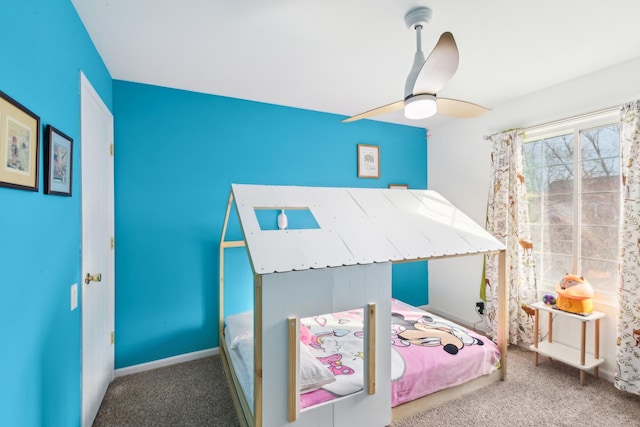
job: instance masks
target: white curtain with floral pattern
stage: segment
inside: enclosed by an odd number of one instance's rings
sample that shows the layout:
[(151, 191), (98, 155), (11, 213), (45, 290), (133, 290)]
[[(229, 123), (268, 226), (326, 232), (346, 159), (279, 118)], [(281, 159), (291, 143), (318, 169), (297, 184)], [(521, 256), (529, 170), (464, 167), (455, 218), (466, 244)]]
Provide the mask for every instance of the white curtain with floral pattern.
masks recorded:
[[(511, 130), (488, 137), (492, 143), (491, 160), (491, 178), (487, 210), (487, 230), (507, 246), (507, 262), (509, 294), (508, 310), (509, 324), (509, 343), (516, 344), (521, 341), (528, 343), (533, 342), (533, 321), (532, 310), (527, 306), (537, 300), (535, 269), (529, 225), (527, 199), (523, 167), (522, 130)], [(484, 281), (482, 285), (486, 301), (487, 315), (487, 334), (495, 340), (497, 331), (498, 255), (487, 255)]]
[(623, 105), (621, 109), (620, 129), (621, 147), (622, 188), (623, 194), (620, 237), (620, 252), (619, 257), (620, 280), (618, 289), (617, 364), (617, 370), (614, 384), (619, 389), (640, 395), (640, 101)]

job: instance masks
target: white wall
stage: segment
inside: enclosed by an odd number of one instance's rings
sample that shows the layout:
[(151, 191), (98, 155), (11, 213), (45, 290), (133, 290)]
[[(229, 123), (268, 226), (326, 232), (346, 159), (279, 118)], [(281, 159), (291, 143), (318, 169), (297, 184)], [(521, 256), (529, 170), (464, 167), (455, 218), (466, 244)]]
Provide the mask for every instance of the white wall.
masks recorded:
[[(524, 128), (611, 107), (640, 98), (640, 57), (635, 59), (529, 95), (499, 106), (494, 106), (492, 111), (477, 119), (453, 120), (428, 128), (428, 187), (439, 192), (480, 224), (484, 225), (489, 181), (490, 153), (490, 143), (483, 137), (510, 128)], [(479, 288), (481, 277), (482, 257), (475, 256), (429, 262), (429, 305), (441, 313), (469, 325), (479, 321), (474, 302), (479, 301)], [(601, 376), (612, 379), (615, 371), (615, 351), (616, 331), (615, 308), (594, 303), (596, 310), (605, 312), (607, 316), (601, 323), (601, 357), (607, 359), (601, 370)], [(554, 338), (559, 341), (563, 340), (570, 345), (579, 346), (578, 335), (580, 325), (570, 326), (571, 330), (564, 330), (557, 321), (554, 327)]]

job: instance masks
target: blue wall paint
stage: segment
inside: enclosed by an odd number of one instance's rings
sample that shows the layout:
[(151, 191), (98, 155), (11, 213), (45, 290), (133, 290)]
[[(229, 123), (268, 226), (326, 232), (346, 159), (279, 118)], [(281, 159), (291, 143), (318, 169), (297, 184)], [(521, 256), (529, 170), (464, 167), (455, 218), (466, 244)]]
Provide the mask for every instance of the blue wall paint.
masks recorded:
[[(116, 121), (115, 193), (116, 197), (116, 367), (124, 367), (218, 345), (218, 246), (231, 183), (367, 187), (384, 187), (393, 182), (407, 183), (413, 188), (426, 188), (426, 138), (424, 129), (369, 121), (341, 123), (336, 115), (120, 81), (114, 81), (114, 110)], [(415, 304), (426, 304), (426, 263), (394, 266), (394, 296)], [(359, 179), (356, 170), (356, 147), (358, 143), (380, 145), (381, 179)], [(232, 290), (228, 296), (238, 311), (251, 298), (250, 287)], [(239, 248), (237, 258), (227, 262), (247, 264), (245, 251)], [(229, 238), (238, 237), (237, 225), (232, 224)], [(250, 270), (244, 268), (244, 283), (251, 283)], [(229, 267), (225, 269), (229, 283), (236, 269)]]
[[(384, 187), (390, 182), (405, 182), (416, 188), (426, 187), (426, 150), (424, 130), (364, 121), (347, 125), (338, 123), (338, 116), (121, 82), (117, 82), (116, 141), (117, 288), (117, 356), (120, 367), (217, 345), (217, 264), (219, 236), (230, 182), (248, 182), (280, 184)], [(71, 426), (80, 424), (80, 310), (69, 312), (69, 290), (71, 283), (81, 283), (80, 187), (79, 73), (81, 69), (110, 109), (116, 102), (108, 72), (69, 0), (11, 0), (3, 2), (0, 39), (6, 41), (0, 75), (0, 89), (40, 116), (42, 126), (52, 124), (74, 139), (73, 197), (43, 195), (42, 146), (40, 142), (39, 193), (0, 188), (0, 329), (2, 336), (0, 398), (0, 425), (40, 426)], [(381, 145), (381, 180), (363, 180), (355, 178), (355, 147), (357, 142)], [(415, 278), (426, 277), (423, 266), (394, 266), (394, 279), (407, 276), (393, 285), (398, 297), (418, 304), (426, 302), (426, 290), (415, 287)], [(241, 305), (245, 294), (240, 288), (227, 293)], [(231, 263), (247, 263), (241, 249)]]
[(2, 3), (0, 38), (3, 42), (0, 72), (0, 89), (39, 116), (41, 120), (41, 133), (47, 123), (53, 125), (74, 139), (73, 178), (73, 198), (44, 195), (42, 141), (39, 156), (39, 193), (0, 187), (0, 381), (0, 426), (72, 426), (80, 424), (81, 399), (80, 390), (80, 310), (69, 311), (70, 284), (80, 282), (80, 209), (79, 70), (83, 70), (107, 104), (111, 105), (112, 80), (69, 0), (9, 0)]

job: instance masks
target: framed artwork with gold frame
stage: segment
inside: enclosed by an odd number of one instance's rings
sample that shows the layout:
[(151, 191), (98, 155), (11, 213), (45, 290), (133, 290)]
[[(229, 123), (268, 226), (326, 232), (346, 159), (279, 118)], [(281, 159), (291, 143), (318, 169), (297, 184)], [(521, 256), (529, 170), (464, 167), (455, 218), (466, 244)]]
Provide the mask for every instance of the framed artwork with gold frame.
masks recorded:
[(379, 146), (363, 144), (357, 144), (357, 158), (358, 178), (380, 178), (380, 151)]
[(401, 183), (403, 184), (397, 183), (392, 183), (388, 184), (388, 186), (389, 189), (409, 189), (409, 185), (407, 184)]
[(38, 158), (40, 128), (40, 118), (25, 107), (0, 90), (0, 186), (33, 191), (38, 191)]

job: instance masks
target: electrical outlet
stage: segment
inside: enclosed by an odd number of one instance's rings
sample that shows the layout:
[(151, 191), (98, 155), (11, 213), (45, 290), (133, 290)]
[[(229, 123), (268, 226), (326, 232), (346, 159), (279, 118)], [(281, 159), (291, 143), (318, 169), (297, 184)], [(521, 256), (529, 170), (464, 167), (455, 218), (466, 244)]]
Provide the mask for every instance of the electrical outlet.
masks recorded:
[(476, 302), (476, 310), (480, 315), (484, 315), (485, 303), (481, 301), (480, 302)]

